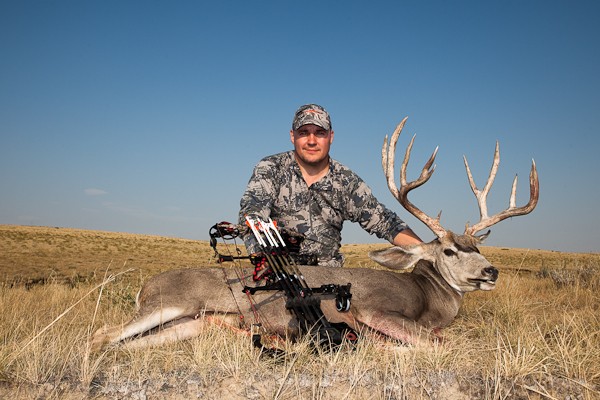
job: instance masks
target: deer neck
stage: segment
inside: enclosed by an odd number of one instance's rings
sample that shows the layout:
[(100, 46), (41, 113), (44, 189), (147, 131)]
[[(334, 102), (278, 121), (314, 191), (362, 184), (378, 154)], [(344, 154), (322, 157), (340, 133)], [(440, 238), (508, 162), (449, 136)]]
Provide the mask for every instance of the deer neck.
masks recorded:
[(443, 293), (445, 295), (451, 295), (453, 298), (462, 299), (464, 293), (457, 287), (449, 283), (448, 281), (440, 272), (436, 267), (433, 262), (421, 260), (416, 265), (412, 273), (424, 277), (423, 283), (431, 287), (437, 292)]

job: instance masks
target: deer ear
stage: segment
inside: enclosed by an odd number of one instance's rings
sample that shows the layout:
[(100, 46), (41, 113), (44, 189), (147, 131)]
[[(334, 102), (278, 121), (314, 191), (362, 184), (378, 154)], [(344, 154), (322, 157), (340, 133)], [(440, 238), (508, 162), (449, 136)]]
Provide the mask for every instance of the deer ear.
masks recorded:
[(386, 249), (369, 252), (369, 256), (372, 260), (385, 267), (398, 270), (411, 268), (417, 261), (423, 258), (422, 250), (420, 246), (417, 246), (406, 248), (396, 246)]

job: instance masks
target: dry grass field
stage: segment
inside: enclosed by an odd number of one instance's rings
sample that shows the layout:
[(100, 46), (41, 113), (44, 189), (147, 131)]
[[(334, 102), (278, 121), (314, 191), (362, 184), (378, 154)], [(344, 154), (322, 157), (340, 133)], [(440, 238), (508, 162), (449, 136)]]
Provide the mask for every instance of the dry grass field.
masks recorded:
[[(89, 334), (103, 325), (120, 323), (131, 317), (136, 292), (147, 277), (175, 267), (202, 267), (218, 265), (207, 242), (150, 236), (68, 229), (0, 225), (0, 398), (35, 399), (359, 399), (600, 399), (600, 254), (571, 254), (548, 251), (483, 247), (482, 252), (501, 272), (496, 291), (469, 293), (457, 318), (444, 332), (444, 343), (423, 348), (362, 340), (355, 349), (316, 354), (303, 342), (288, 345), (287, 356), (277, 359), (261, 356), (244, 335), (208, 326), (199, 338), (159, 348), (130, 351), (115, 349), (90, 354), (88, 343)], [(368, 251), (386, 245), (344, 245), (348, 267), (377, 267), (366, 256)], [(101, 285), (111, 274), (115, 279)]]

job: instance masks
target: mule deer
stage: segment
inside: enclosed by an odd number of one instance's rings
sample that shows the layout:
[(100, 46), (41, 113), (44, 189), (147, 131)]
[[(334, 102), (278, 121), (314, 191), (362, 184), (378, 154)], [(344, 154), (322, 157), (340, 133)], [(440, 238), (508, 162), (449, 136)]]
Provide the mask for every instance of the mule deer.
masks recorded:
[[(356, 331), (371, 331), (409, 343), (434, 339), (439, 329), (449, 325), (457, 315), (464, 293), (476, 290), (493, 290), (499, 273), (480, 253), (477, 246), (489, 235), (489, 231), (480, 235), (477, 233), (507, 218), (530, 213), (536, 206), (539, 195), (539, 185), (536, 167), (533, 161), (530, 173), (530, 197), (526, 206), (516, 207), (516, 176), (513, 183), (508, 209), (488, 217), (486, 199), (496, 175), (499, 162), (499, 149), (497, 143), (492, 166), (486, 185), (480, 191), (475, 184), (468, 163), (464, 158), (468, 179), (479, 206), (481, 220), (472, 226), (467, 225), (462, 236), (441, 227), (439, 214), (436, 219), (428, 216), (408, 200), (408, 193), (427, 182), (434, 172), (434, 162), (437, 152), (437, 147), (415, 181), (407, 182), (406, 171), (415, 137), (409, 142), (400, 171), (400, 189), (394, 184), (394, 161), (396, 144), (406, 121), (406, 117), (397, 127), (389, 141), (386, 135), (382, 151), (382, 165), (390, 190), (404, 208), (426, 225), (437, 236), (432, 242), (406, 247), (396, 247), (370, 253), (371, 259), (392, 270), (402, 270), (415, 266), (410, 273), (362, 268), (333, 268), (310, 266), (299, 267), (307, 282), (315, 287), (325, 284), (352, 284), (352, 296), (350, 312), (338, 312), (330, 300), (323, 300), (321, 305), (326, 318), (332, 322), (344, 322)], [(212, 321), (247, 328), (240, 316), (252, 317), (250, 305), (242, 291), (243, 284), (231, 268), (197, 268), (166, 271), (148, 280), (137, 295), (138, 311), (130, 322), (110, 328), (100, 328), (92, 337), (92, 345), (96, 350), (104, 345), (123, 342), (126, 346), (135, 347), (161, 344), (197, 336), (205, 323)], [(254, 296), (254, 304), (264, 322), (263, 326), (271, 333), (283, 336), (298, 334), (298, 325), (286, 307), (282, 292), (257, 292)]]

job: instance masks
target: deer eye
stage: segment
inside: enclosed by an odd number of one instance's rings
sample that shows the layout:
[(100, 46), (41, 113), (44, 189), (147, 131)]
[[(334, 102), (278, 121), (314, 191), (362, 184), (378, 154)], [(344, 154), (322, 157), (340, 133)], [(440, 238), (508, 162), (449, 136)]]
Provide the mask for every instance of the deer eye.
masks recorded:
[(454, 256), (458, 253), (452, 249), (448, 248), (443, 250), (445, 255), (451, 257), (449, 256)]

